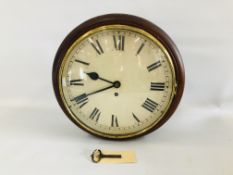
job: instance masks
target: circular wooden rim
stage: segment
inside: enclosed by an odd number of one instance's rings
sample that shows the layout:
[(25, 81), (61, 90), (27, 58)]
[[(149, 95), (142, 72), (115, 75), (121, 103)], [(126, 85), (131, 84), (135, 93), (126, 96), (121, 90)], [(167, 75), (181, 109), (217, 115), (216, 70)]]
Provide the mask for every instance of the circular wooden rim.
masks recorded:
[[(183, 93), (184, 86), (185, 80), (184, 67), (182, 61), (181, 56), (177, 48), (174, 43), (166, 33), (161, 29), (152, 23), (142, 18), (130, 15), (124, 14), (107, 14), (90, 19), (77, 27), (72, 31), (68, 35), (63, 41), (58, 50), (55, 57), (52, 74), (53, 86), (57, 101), (66, 115), (78, 126), (82, 129), (96, 136), (109, 139), (120, 140), (134, 138), (147, 134), (157, 129), (161, 126), (169, 119), (176, 109), (179, 103)], [(176, 93), (171, 103), (169, 108), (161, 120), (152, 128), (141, 134), (136, 135), (131, 137), (123, 138), (111, 138), (102, 136), (91, 132), (82, 127), (78, 122), (73, 119), (68, 110), (63, 103), (59, 90), (59, 72), (62, 61), (67, 51), (76, 40), (88, 31), (101, 26), (108, 25), (115, 25), (113, 24), (126, 25), (139, 28), (149, 33), (154, 37), (161, 42), (161, 43), (167, 50), (172, 60), (174, 66), (175, 72), (176, 82), (177, 84)]]

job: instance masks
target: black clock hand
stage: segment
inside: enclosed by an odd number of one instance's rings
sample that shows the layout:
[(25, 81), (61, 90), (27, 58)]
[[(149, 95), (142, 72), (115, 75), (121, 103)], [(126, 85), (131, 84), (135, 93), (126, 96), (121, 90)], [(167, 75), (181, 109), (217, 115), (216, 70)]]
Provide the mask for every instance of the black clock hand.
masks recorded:
[(112, 85), (107, 87), (106, 87), (93, 92), (87, 94), (87, 96), (88, 96), (101, 92), (114, 87), (114, 85)]
[(118, 88), (122, 85), (121, 84), (119, 81), (115, 81), (114, 83), (113, 81), (113, 85), (103, 88), (87, 94), (85, 93), (82, 94), (72, 99), (71, 101), (76, 101), (78, 104), (86, 101), (88, 96), (101, 92), (114, 87), (114, 88)]
[(88, 96), (101, 92), (114, 87), (114, 88), (118, 88), (122, 85), (121, 84), (119, 81), (115, 81), (114, 83), (113, 81), (113, 85), (100, 89), (96, 91), (92, 92), (86, 95)]
[(91, 73), (85, 73), (93, 80), (98, 80), (98, 79), (109, 83), (114, 84), (114, 82), (108, 80), (101, 77), (99, 77), (98, 73), (94, 72), (89, 72)]

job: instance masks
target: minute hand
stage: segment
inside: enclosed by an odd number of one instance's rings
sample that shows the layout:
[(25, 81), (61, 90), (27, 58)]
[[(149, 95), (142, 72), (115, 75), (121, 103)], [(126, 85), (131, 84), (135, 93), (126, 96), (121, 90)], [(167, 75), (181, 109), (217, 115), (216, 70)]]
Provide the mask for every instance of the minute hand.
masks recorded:
[(115, 88), (120, 88), (121, 84), (119, 81), (114, 81), (116, 82), (112, 82), (114, 83), (110, 86), (106, 87), (102, 89), (100, 89), (96, 91), (92, 92), (86, 95), (88, 96), (101, 92), (114, 87)]
[(87, 94), (87, 96), (88, 96), (101, 92), (114, 87), (114, 85), (112, 85), (107, 87), (106, 87), (93, 92)]

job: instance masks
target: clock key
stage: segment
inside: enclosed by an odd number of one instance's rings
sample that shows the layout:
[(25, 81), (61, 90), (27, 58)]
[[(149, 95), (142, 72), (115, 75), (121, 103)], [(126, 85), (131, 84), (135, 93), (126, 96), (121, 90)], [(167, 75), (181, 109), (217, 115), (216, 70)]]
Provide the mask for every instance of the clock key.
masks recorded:
[(92, 161), (95, 163), (135, 163), (137, 162), (136, 157), (136, 155), (134, 151), (106, 151), (108, 150), (101, 151), (100, 149), (96, 149), (92, 152), (91, 157)]
[(101, 162), (99, 161), (103, 158), (121, 158), (123, 157), (119, 154), (103, 154), (101, 150), (100, 149), (96, 149), (96, 151), (95, 149), (91, 155), (92, 161), (95, 163)]

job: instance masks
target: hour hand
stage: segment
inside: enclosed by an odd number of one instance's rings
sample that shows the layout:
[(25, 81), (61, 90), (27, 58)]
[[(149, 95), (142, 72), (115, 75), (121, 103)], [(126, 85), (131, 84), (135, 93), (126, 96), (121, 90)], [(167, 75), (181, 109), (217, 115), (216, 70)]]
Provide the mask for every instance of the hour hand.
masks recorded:
[(99, 80), (97, 79), (110, 83), (111, 84), (115, 83), (113, 82), (108, 80), (101, 77), (99, 77), (98, 73), (94, 72), (87, 73), (85, 72), (92, 80)]
[(99, 79), (99, 75), (95, 72), (86, 73), (85, 71), (85, 73), (93, 80), (95, 80)]

